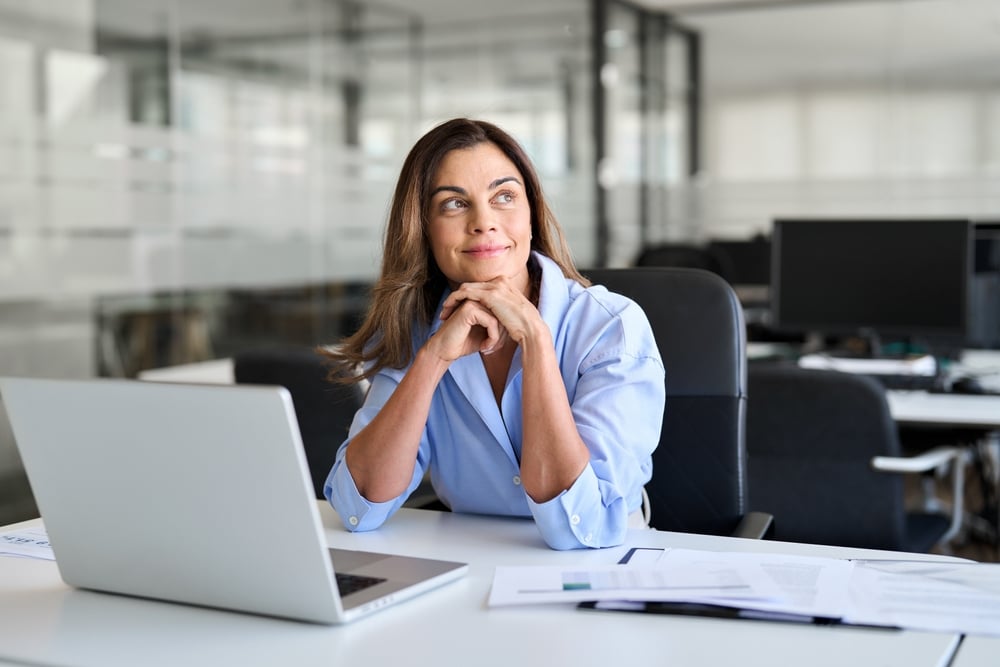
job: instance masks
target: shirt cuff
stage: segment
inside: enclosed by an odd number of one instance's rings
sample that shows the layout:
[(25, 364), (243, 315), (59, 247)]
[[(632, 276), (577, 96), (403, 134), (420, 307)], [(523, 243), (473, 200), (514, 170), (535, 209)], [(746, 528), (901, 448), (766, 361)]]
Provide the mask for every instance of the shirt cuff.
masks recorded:
[(375, 529), (382, 525), (391, 514), (398, 503), (394, 500), (378, 503), (370, 502), (361, 495), (356, 486), (345, 461), (342, 457), (334, 466), (325, 484), (325, 495), (340, 517), (346, 529), (350, 531), (366, 531)]
[(620, 545), (624, 540), (627, 527), (627, 514), (626, 499), (616, 494), (608, 504), (601, 491), (601, 484), (592, 467), (588, 465), (569, 489), (544, 503), (536, 503), (528, 496), (527, 502), (543, 538), (551, 548), (561, 550), (580, 548), (594, 548)]

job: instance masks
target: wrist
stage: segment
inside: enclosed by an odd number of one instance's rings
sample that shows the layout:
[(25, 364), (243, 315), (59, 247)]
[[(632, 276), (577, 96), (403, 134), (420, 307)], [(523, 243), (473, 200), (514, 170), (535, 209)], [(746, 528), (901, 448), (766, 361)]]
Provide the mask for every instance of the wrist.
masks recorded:
[(551, 332), (543, 320), (539, 319), (537, 325), (528, 330), (518, 343), (522, 350), (522, 355), (529, 356), (533, 356), (541, 352), (552, 352), (554, 349), (554, 345)]
[(432, 340), (430, 340), (418, 350), (414, 359), (411, 369), (428, 373), (436, 379), (440, 379), (450, 366), (451, 360), (445, 358), (435, 350)]

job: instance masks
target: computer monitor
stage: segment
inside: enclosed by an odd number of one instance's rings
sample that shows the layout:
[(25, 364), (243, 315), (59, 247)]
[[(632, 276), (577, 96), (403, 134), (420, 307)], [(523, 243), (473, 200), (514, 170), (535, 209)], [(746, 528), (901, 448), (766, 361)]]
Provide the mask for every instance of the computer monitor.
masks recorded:
[(771, 248), (769, 239), (764, 236), (758, 236), (748, 239), (713, 239), (706, 245), (709, 251), (723, 258), (727, 271), (727, 278), (732, 285), (748, 285), (767, 286), (770, 281), (770, 258)]
[(975, 222), (974, 227), (974, 263), (973, 272), (977, 274), (988, 273), (1000, 273), (1000, 222)]
[(772, 322), (779, 330), (841, 335), (867, 335), (876, 345), (881, 336), (910, 340), (956, 342), (964, 338), (968, 329), (968, 296), (971, 255), (971, 221), (963, 219), (777, 219), (773, 223), (771, 292)]
[(974, 226), (974, 257), (970, 288), (970, 316), (968, 342), (969, 347), (992, 348), (1000, 348), (1000, 221), (977, 221)]

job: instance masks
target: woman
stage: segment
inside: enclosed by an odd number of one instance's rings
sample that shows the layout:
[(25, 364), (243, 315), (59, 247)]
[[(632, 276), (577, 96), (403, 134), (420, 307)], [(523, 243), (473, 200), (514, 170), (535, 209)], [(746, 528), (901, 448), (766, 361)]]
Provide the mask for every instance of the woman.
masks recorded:
[(631, 522), (641, 524), (642, 487), (651, 475), (651, 453), (658, 441), (664, 403), (663, 367), (647, 319), (636, 303), (588, 283), (576, 270), (561, 232), (542, 195), (538, 177), (522, 148), (500, 128), (482, 121), (455, 119), (437, 126), (415, 143), (404, 163), (388, 217), (382, 269), (365, 323), (330, 356), (343, 368), (359, 368), (372, 383), (326, 482), (325, 493), (349, 530), (371, 530), (381, 525), (418, 485), (427, 469), (440, 500), (454, 511), (533, 517), (545, 541), (555, 549), (620, 545)]

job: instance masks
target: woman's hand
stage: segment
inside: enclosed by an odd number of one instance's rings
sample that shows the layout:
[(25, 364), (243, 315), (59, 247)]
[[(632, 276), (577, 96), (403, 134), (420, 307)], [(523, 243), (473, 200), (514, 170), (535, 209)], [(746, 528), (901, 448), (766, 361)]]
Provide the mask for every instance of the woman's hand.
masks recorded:
[(496, 316), (481, 304), (473, 301), (455, 302), (442, 313), (443, 324), (427, 342), (425, 349), (449, 363), (460, 357), (477, 352), (488, 354), (502, 346), (508, 337), (505, 329)]
[[(562, 379), (550, 332), (536, 306), (511, 282), (501, 277), (486, 282), (461, 284), (444, 302), (440, 318), (445, 320), (440, 330), (428, 342), (445, 332), (441, 342), (459, 347), (454, 341), (461, 342), (466, 353), (499, 349), (505, 337), (517, 342), (522, 351), (523, 375), (522, 393), (523, 437), (520, 471), (524, 491), (536, 502), (547, 502), (571, 486), (589, 462), (589, 451), (579, 435)], [(475, 330), (488, 320), (496, 323), (497, 336), (495, 343), (489, 328)]]
[(495, 340), (487, 336), (480, 347), (469, 351), (479, 351), (487, 354), (494, 349), (499, 349), (508, 338), (520, 344), (543, 322), (535, 305), (505, 277), (499, 277), (487, 282), (473, 283), (464, 283), (451, 293), (444, 303), (441, 312), (441, 319), (446, 320), (445, 326), (468, 306), (481, 309), (497, 323), (499, 336)]

